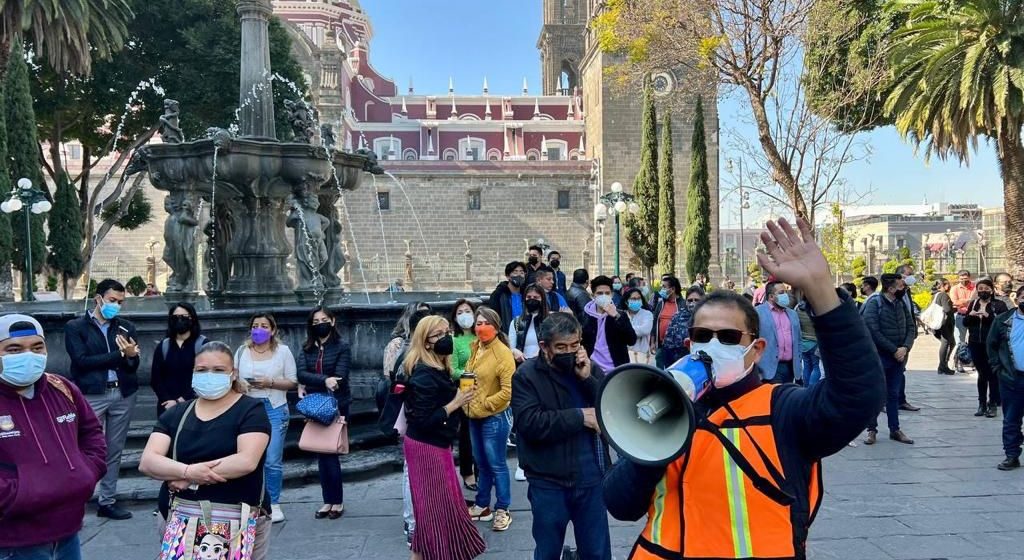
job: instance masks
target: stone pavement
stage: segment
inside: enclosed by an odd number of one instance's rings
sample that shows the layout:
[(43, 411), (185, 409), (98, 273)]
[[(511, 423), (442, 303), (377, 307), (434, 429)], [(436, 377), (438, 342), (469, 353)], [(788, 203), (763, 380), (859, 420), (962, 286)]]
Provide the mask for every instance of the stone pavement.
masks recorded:
[[(931, 336), (922, 336), (912, 354), (908, 386), (909, 400), (923, 408), (920, 413), (901, 413), (903, 428), (917, 443), (909, 447), (881, 437), (875, 446), (856, 445), (826, 460), (824, 477), (827, 490), (822, 509), (810, 532), (809, 557), (817, 560), (958, 559), (1010, 560), (1024, 558), (1024, 471), (1005, 473), (994, 469), (1003, 456), (1000, 441), (1001, 419), (975, 418), (976, 392), (974, 375), (940, 376), (933, 371), (938, 346)], [(318, 485), (285, 489), (283, 503), (289, 520), (274, 527), (270, 557), (283, 560), (408, 559), (402, 531), (400, 474), (389, 474), (382, 477), (346, 484), (346, 514), (340, 521), (314, 520), (312, 514), (320, 502)], [(152, 504), (142, 503), (133, 506), (135, 519), (125, 522), (102, 521), (89, 514), (82, 535), (85, 560), (152, 559), (157, 551), (156, 518), (150, 515)], [(530, 517), (525, 483), (513, 482), (513, 525), (507, 533), (494, 533), (480, 523), (490, 550), (482, 558), (531, 559)], [(611, 521), (614, 558), (624, 559), (643, 524)]]

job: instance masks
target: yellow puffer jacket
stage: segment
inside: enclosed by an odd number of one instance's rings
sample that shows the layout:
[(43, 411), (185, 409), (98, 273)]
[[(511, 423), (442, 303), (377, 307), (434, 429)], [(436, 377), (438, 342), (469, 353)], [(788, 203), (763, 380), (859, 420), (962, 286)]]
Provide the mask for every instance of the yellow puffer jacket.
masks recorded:
[(471, 343), (472, 354), (464, 370), (477, 375), (477, 392), (474, 398), (464, 409), (469, 418), (479, 419), (493, 416), (509, 408), (511, 397), (512, 377), (516, 369), (515, 359), (510, 348), (496, 338), (486, 344), (478, 340)]

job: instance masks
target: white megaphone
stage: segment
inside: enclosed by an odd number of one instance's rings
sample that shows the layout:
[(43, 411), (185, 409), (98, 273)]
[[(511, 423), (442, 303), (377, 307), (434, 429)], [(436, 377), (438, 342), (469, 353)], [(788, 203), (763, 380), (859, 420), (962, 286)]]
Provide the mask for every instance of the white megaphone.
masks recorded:
[(711, 385), (710, 357), (703, 353), (682, 358), (664, 370), (641, 364), (628, 364), (617, 367), (605, 376), (599, 389), (596, 410), (601, 431), (620, 455), (640, 464), (651, 465), (665, 465), (675, 460), (689, 448), (696, 426), (693, 402), (700, 398)]

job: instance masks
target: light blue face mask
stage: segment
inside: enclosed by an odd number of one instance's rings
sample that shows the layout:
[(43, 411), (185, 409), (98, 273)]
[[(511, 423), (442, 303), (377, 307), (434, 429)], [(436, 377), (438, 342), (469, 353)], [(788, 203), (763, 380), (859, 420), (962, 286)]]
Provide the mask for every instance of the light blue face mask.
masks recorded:
[(629, 300), (627, 303), (629, 310), (633, 312), (638, 312), (642, 307), (643, 303), (639, 300)]
[(120, 304), (112, 302), (103, 302), (100, 308), (100, 312), (104, 319), (109, 320), (113, 319), (119, 314), (121, 306)]
[(44, 374), (47, 358), (46, 354), (39, 354), (29, 351), (0, 356), (0, 363), (2, 363), (2, 371), (0, 371), (0, 380), (14, 387), (27, 387), (34, 384)]
[(216, 400), (222, 398), (231, 390), (233, 381), (231, 374), (218, 372), (207, 371), (205, 372), (193, 372), (192, 388), (198, 397), (207, 400)]
[(669, 293), (667, 289), (660, 289), (658, 293), (662, 299), (666, 299), (669, 297)]
[(776, 301), (777, 305), (781, 307), (788, 308), (791, 302), (790, 297), (788, 293), (783, 293), (776, 296)]

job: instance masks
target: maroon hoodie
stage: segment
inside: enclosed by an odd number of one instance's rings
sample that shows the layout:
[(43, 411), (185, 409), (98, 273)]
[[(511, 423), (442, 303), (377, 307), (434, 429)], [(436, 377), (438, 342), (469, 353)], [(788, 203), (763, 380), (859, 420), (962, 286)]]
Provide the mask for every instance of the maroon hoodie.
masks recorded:
[(71, 536), (81, 530), (86, 503), (91, 497), (96, 483), (106, 473), (106, 444), (102, 429), (92, 409), (74, 384), (58, 376), (47, 374), (36, 383), (33, 399), (23, 398), (13, 387), (0, 383), (0, 528), (0, 548), (32, 546), (57, 541)]

